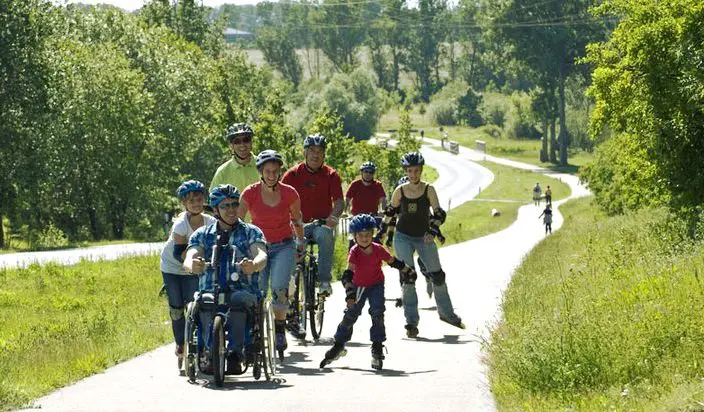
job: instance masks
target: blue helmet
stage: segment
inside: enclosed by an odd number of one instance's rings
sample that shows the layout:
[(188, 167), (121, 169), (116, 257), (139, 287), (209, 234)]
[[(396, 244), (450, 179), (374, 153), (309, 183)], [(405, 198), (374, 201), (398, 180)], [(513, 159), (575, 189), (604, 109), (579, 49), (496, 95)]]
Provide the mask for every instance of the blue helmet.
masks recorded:
[(369, 161), (362, 163), (362, 165), (360, 167), (360, 171), (365, 172), (375, 173), (376, 171), (376, 166), (373, 162)]
[(402, 156), (401, 161), (402, 167), (406, 168), (412, 166), (423, 166), (425, 162), (424, 158), (420, 152), (409, 152)]
[(409, 178), (406, 176), (402, 176), (398, 181), (396, 185), (396, 187), (400, 186), (408, 182), (409, 182)]
[(239, 201), (240, 194), (237, 188), (231, 185), (227, 184), (222, 184), (212, 189), (209, 195), (209, 205), (214, 209), (224, 200), (229, 198), (234, 199)]
[(306, 149), (311, 146), (319, 146), (323, 148), (326, 148), (327, 144), (326, 139), (325, 137), (318, 134), (314, 135), (310, 135), (305, 138), (303, 145), (304, 149)]
[(264, 150), (257, 155), (256, 160), (256, 168), (261, 171), (261, 167), (266, 163), (270, 161), (274, 161), (278, 163), (283, 167), (283, 160), (281, 155), (277, 151), (273, 150)]
[(188, 193), (195, 192), (201, 192), (205, 196), (207, 192), (206, 191), (204, 184), (199, 181), (195, 180), (189, 180), (182, 183), (178, 188), (176, 192), (177, 196), (182, 200), (185, 198)]
[(359, 232), (366, 231), (373, 231), (377, 226), (375, 218), (369, 214), (360, 214), (355, 216), (350, 220), (349, 227), (349, 232), (354, 234)]

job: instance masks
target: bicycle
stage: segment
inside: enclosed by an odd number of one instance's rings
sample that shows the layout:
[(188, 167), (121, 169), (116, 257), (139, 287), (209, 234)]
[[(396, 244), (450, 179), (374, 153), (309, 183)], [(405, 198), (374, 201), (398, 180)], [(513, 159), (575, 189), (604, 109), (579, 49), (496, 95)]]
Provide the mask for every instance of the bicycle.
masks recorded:
[[(256, 310), (252, 311), (246, 323), (246, 327), (251, 329), (251, 343), (245, 346), (245, 367), (239, 373), (227, 371), (227, 326), (228, 316), (230, 312), (228, 290), (220, 288), (220, 282), (215, 281), (214, 292), (196, 292), (194, 301), (188, 304), (186, 312), (185, 339), (184, 349), (185, 373), (190, 382), (195, 382), (197, 371), (203, 372), (200, 367), (199, 356), (201, 352), (198, 336), (203, 334), (203, 328), (199, 320), (199, 312), (204, 311), (214, 312), (212, 327), (207, 329), (206, 333), (212, 333), (210, 359), (213, 369), (213, 375), (216, 386), (222, 386), (226, 375), (240, 375), (245, 373), (251, 365), (254, 379), (259, 380), (263, 371), (267, 382), (276, 372), (276, 358), (274, 354), (275, 346), (273, 312), (271, 303), (258, 291)], [(230, 245), (221, 245), (220, 238), (213, 251), (212, 259), (205, 264), (207, 268), (215, 269), (215, 274), (219, 273), (219, 255), (223, 246), (228, 247)], [(239, 266), (236, 265), (237, 272), (240, 273)]]
[[(326, 295), (317, 293), (316, 288), (318, 273), (317, 253), (314, 248), (317, 244), (312, 238), (307, 238), (307, 248), (301, 259), (297, 264), (289, 286), (289, 291), (292, 291), (292, 301), (287, 319), (298, 322), (287, 322), (291, 325), (297, 323), (298, 329), (289, 328), (290, 332), (298, 339), (304, 339), (307, 333), (305, 325), (309, 322), (314, 340), (318, 340), (321, 334), (324, 318), (324, 310)], [(322, 225), (326, 223), (325, 219), (318, 219), (315, 224)], [(279, 351), (279, 357), (283, 359), (283, 351)]]

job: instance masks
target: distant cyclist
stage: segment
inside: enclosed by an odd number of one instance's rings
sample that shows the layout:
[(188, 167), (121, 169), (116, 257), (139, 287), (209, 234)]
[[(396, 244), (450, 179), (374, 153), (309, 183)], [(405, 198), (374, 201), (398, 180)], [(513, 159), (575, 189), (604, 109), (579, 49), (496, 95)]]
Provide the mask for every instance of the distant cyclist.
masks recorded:
[[(391, 203), (386, 209), (384, 222), (388, 223), (398, 213), (398, 218), (393, 243), (396, 255), (408, 265), (413, 267), (413, 253), (417, 252), (424, 265), (428, 276), (432, 281), (438, 313), (441, 320), (461, 328), (465, 327), (460, 318), (454, 311), (445, 280), (445, 273), (441, 267), (438, 252), (431, 229), (440, 226), (446, 220), (446, 213), (440, 206), (436, 191), (432, 185), (421, 180), (424, 163), (424, 157), (418, 152), (409, 152), (402, 157), (401, 162), (409, 181), (396, 188), (392, 194)], [(414, 281), (407, 281), (402, 287), (407, 336), (413, 338), (419, 336), (417, 326), (419, 321), (418, 302)]]
[(539, 217), (540, 220), (541, 216), (543, 218), (543, 222), (545, 226), (545, 232), (546, 234), (550, 233), (551, 235), (552, 231), (552, 213), (551, 204), (547, 204), (545, 208)]
[(250, 184), (259, 181), (259, 173), (256, 167), (252, 151), (252, 143), (254, 136), (254, 130), (246, 123), (237, 123), (230, 126), (226, 133), (226, 137), (230, 150), (232, 154), (232, 158), (217, 168), (210, 185), (211, 191), (220, 184), (230, 184), (237, 188), (243, 188)]
[(181, 214), (174, 220), (173, 225), (169, 233), (169, 237), (162, 251), (160, 266), (166, 291), (168, 297), (169, 311), (176, 348), (176, 356), (181, 360), (183, 356), (184, 334), (185, 323), (184, 310), (188, 302), (193, 301), (193, 296), (198, 288), (198, 278), (189, 275), (182, 267), (189, 237), (196, 229), (215, 222), (215, 218), (203, 213), (205, 201), (205, 186), (201, 182), (194, 180), (189, 180), (182, 183), (178, 188), (176, 193), (186, 212)]
[[(344, 210), (348, 210), (351, 203), (351, 212), (352, 216), (364, 213), (377, 217), (380, 213), (380, 206), (382, 211), (386, 206), (386, 195), (382, 183), (375, 179), (376, 166), (373, 162), (367, 161), (360, 166), (361, 177), (353, 181), (349, 186), (345, 196), (346, 201)], [(350, 249), (354, 244), (354, 240), (350, 239)], [(380, 218), (376, 219), (380, 222)]]
[(535, 186), (533, 188), (533, 200), (535, 205), (538, 206), (540, 205), (540, 201), (542, 196), (542, 190), (538, 181)]
[[(344, 208), (340, 175), (331, 167), (324, 164), (327, 142), (325, 136), (313, 135), (305, 137), (304, 144), (304, 161), (288, 170), (281, 179), (283, 183), (293, 186), (300, 195), (303, 220), (306, 224), (304, 228), (306, 238), (312, 238), (318, 245), (319, 290), (321, 294), (329, 295), (333, 292), (330, 284), (335, 242), (335, 229)], [(326, 221), (324, 225), (319, 225), (316, 221), (321, 219)]]
[(283, 163), (281, 155), (273, 150), (264, 150), (256, 157), (256, 165), (261, 175), (261, 181), (248, 186), (242, 193), (238, 215), (243, 218), (249, 213), (252, 217), (252, 223), (262, 230), (266, 238), (268, 246), (268, 262), (260, 277), (260, 287), (266, 293), (269, 289), (269, 279), (271, 279), (271, 288), (275, 318), (276, 349), (281, 352), (288, 347), (285, 334), (286, 320), (286, 313), (289, 307), (288, 294), (289, 281), (293, 272), (296, 260), (296, 249), (300, 253), (304, 251), (305, 242), (299, 195), (293, 187), (280, 182), (281, 170)]
[[(190, 273), (199, 274), (199, 290), (213, 292), (217, 283), (222, 291), (226, 292), (230, 309), (227, 322), (228, 328), (228, 347), (231, 352), (227, 354), (228, 373), (241, 374), (244, 358), (245, 332), (248, 313), (254, 310), (257, 300), (256, 296), (259, 291), (258, 274), (267, 264), (266, 242), (262, 231), (255, 226), (241, 221), (238, 217), (240, 193), (233, 185), (219, 185), (209, 193), (209, 202), (217, 218), (216, 222), (200, 228), (191, 235), (183, 267)], [(231, 246), (223, 249), (228, 253), (221, 253), (218, 262), (210, 262), (218, 265), (220, 269), (217, 274), (212, 267), (206, 269), (206, 259), (210, 259), (219, 236), (221, 244)], [(213, 318), (213, 312), (202, 311), (198, 314), (203, 331), (209, 331)], [(212, 345), (209, 333), (204, 333), (205, 350), (209, 352)], [(210, 355), (201, 356), (201, 362), (211, 359)], [(212, 366), (206, 363), (205, 371)]]

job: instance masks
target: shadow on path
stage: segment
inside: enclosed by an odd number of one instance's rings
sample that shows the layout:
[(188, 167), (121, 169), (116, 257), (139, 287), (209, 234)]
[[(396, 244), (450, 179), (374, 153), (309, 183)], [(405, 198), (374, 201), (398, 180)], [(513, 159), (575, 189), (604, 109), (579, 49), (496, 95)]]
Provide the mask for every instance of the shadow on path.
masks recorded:
[(366, 369), (346, 367), (340, 367), (335, 369), (363, 372), (370, 375), (379, 375), (387, 377), (406, 377), (417, 374), (423, 374), (437, 372), (437, 370), (432, 370), (418, 371), (408, 372), (400, 370), (388, 369), (374, 370), (376, 369)]

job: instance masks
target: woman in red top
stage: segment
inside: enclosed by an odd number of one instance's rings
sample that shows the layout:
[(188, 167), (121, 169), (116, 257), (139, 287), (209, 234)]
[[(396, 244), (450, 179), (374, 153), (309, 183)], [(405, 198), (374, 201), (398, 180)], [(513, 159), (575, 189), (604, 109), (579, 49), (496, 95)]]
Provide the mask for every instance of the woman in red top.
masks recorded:
[(266, 295), (269, 285), (270, 277), (275, 319), (276, 349), (281, 352), (287, 348), (285, 333), (286, 321), (286, 313), (289, 306), (288, 295), (288, 287), (296, 259), (296, 248), (300, 251), (304, 250), (305, 245), (299, 195), (293, 187), (280, 182), (281, 170), (283, 163), (281, 156), (275, 150), (266, 150), (257, 155), (256, 166), (261, 175), (261, 181), (248, 186), (242, 193), (240, 199), (239, 216), (243, 218), (249, 213), (252, 218), (252, 223), (261, 229), (267, 241), (268, 249), (268, 259), (266, 268), (260, 273), (260, 286)]
[(399, 270), (402, 279), (415, 281), (416, 275), (415, 270), (390, 254), (381, 245), (372, 242), (376, 221), (372, 215), (366, 214), (361, 214), (353, 217), (349, 225), (349, 232), (353, 234), (356, 244), (348, 254), (348, 266), (343, 275), (342, 282), (346, 291), (347, 309), (334, 337), (335, 342), (332, 348), (326, 352), (325, 358), (321, 363), (321, 368), (346, 353), (344, 346), (351, 338), (354, 324), (361, 313), (367, 298), (370, 306), (369, 313), (372, 319), (372, 326), (370, 330), (370, 338), (372, 342), (372, 368), (381, 370), (383, 362), (383, 343), (386, 339), (384, 321), (385, 304), (384, 289), (384, 277), (381, 266), (384, 262)]

